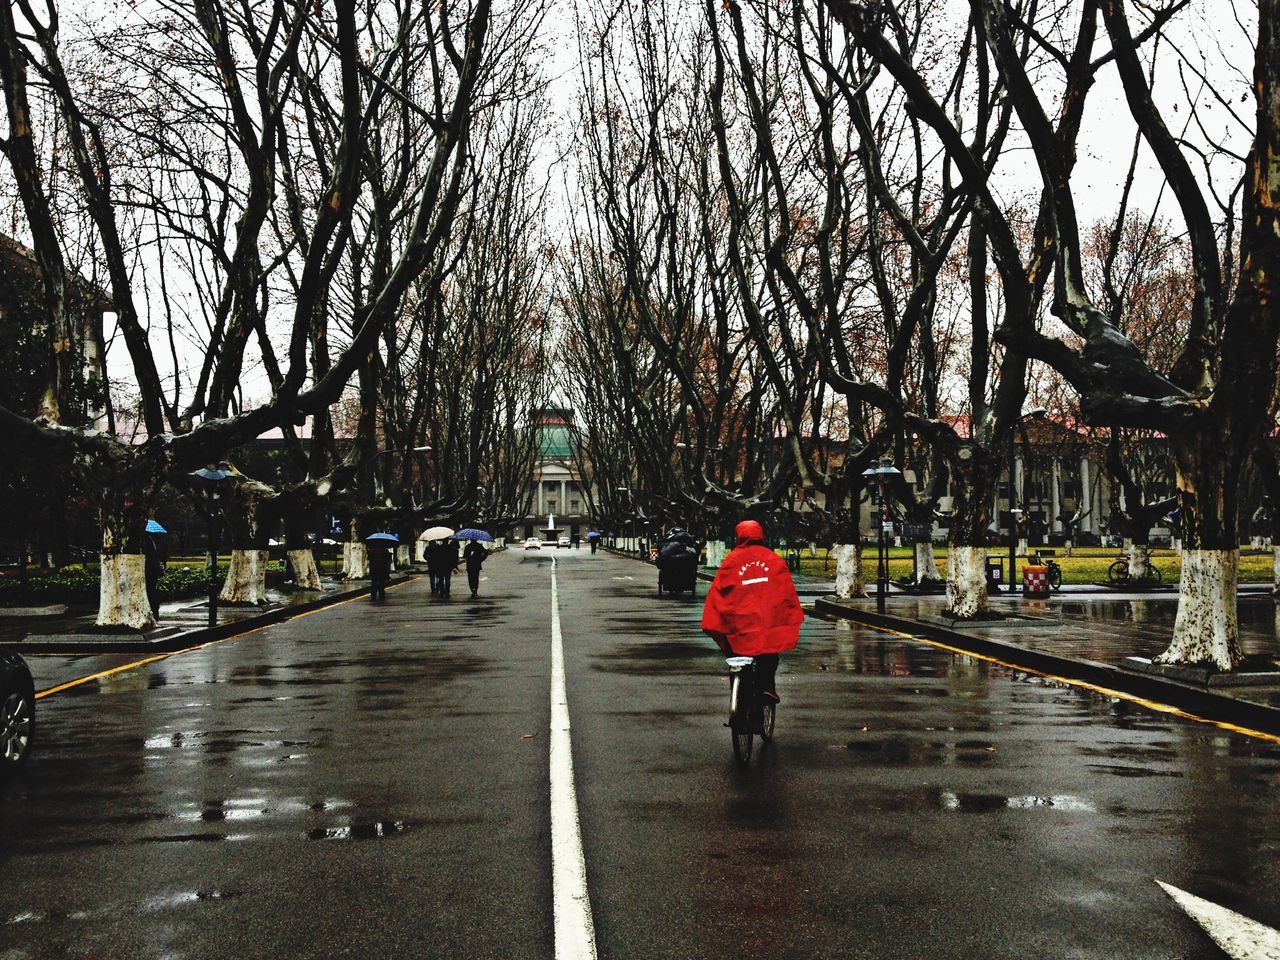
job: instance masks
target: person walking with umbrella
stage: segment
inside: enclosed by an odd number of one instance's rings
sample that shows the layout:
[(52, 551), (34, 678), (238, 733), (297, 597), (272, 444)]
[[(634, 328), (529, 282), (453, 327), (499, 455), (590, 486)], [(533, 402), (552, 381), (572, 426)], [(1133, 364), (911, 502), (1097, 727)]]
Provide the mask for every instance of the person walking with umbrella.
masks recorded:
[(454, 541), (468, 540), (468, 544), (463, 553), (463, 559), (466, 566), (468, 581), (472, 597), (477, 597), (481, 567), (487, 557), (488, 551), (482, 544), (493, 541), (493, 537), (485, 531), (474, 528), (468, 528), (461, 531), (453, 537)]
[(386, 586), (390, 574), (392, 545), (398, 542), (398, 536), (388, 533), (375, 533), (366, 538), (368, 553), (368, 565), (371, 583), (370, 600), (375, 601), (385, 600)]
[(436, 596), (444, 596), (444, 565), (447, 561), (448, 539), (455, 533), (452, 528), (444, 526), (432, 526), (422, 533), (421, 539), (427, 541), (424, 551), (432, 594)]
[(167, 546), (164, 538), (167, 533), (166, 529), (154, 519), (149, 519), (146, 524), (144, 546), (144, 566), (145, 588), (154, 619), (159, 620), (160, 602), (158, 590), (158, 581), (163, 574), (167, 561)]

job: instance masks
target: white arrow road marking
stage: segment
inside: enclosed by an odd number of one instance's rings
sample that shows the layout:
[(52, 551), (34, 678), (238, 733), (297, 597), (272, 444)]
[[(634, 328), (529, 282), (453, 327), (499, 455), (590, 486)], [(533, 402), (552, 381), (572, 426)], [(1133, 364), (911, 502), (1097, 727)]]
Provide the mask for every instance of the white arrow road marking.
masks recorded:
[(551, 575), (551, 616), (552, 650), (550, 750), (551, 827), (555, 955), (556, 960), (596, 960), (593, 922), (588, 894), (573, 769), (569, 714), (567, 702), (555, 561), (553, 556)]
[(622, 576), (614, 576), (613, 579), (616, 580), (634, 580), (633, 576), (626, 575)]
[(1280, 932), (1224, 907), (1157, 880), (1160, 887), (1234, 960), (1280, 960)]

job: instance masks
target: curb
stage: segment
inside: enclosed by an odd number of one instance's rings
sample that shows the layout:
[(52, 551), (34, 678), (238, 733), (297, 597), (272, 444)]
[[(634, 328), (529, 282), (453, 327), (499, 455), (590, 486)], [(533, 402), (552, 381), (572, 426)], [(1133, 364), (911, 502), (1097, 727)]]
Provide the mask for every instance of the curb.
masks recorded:
[(822, 597), (814, 603), (815, 612), (930, 639), (966, 652), (995, 658), (1014, 666), (1090, 684), (1173, 707), (1207, 720), (1241, 726), (1280, 737), (1280, 709), (1256, 702), (1220, 694), (1201, 687), (1154, 674), (1135, 672), (1110, 664), (1061, 656), (1028, 649), (1009, 642), (973, 635), (918, 621), (851, 607), (829, 597)]
[[(149, 640), (122, 635), (120, 640), (105, 639), (112, 635), (103, 633), (104, 640), (87, 645), (81, 644), (49, 642), (18, 642), (8, 644), (8, 649), (21, 654), (42, 654), (53, 653), (74, 656), (119, 653), (168, 653), (231, 637), (285, 621), (351, 599), (366, 596), (372, 591), (369, 585), (319, 597), (313, 600), (274, 609), (258, 615), (218, 624), (213, 627), (203, 627)], [(409, 582), (421, 575), (415, 573), (389, 579), (386, 585), (391, 586)]]

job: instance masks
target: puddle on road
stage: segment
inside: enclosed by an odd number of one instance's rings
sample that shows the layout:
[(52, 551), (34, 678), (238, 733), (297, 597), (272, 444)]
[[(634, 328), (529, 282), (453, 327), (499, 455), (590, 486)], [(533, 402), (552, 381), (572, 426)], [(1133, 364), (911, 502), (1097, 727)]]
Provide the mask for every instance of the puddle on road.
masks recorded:
[(406, 821), (374, 821), (373, 822), (330, 827), (319, 827), (308, 831), (306, 835), (309, 840), (359, 840), (384, 838), (407, 832), (415, 827)]
[(1008, 809), (1026, 810), (1043, 809), (1074, 813), (1098, 813), (1095, 805), (1080, 797), (1069, 795), (1044, 796), (1030, 795), (1005, 796), (997, 794), (969, 793), (956, 793), (943, 790), (939, 796), (939, 804), (943, 810), (980, 813)]

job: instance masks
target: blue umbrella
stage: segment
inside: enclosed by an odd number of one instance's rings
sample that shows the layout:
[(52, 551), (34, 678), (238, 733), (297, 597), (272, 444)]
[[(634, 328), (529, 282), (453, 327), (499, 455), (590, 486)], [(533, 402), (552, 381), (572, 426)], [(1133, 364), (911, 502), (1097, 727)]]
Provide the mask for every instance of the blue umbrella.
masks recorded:
[(393, 533), (385, 532), (376, 532), (366, 537), (365, 541), (372, 541), (392, 543), (399, 543), (399, 537)]
[(587, 533), (587, 537), (590, 539), (596, 539), (602, 535), (597, 531), (592, 530)]
[(485, 531), (475, 528), (465, 528), (452, 536), (451, 539), (458, 540), (473, 540), (485, 542), (494, 542), (494, 537)]
[(154, 519), (149, 519), (146, 524), (145, 532), (149, 534), (167, 534), (167, 530), (158, 522)]

